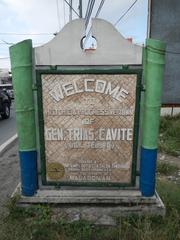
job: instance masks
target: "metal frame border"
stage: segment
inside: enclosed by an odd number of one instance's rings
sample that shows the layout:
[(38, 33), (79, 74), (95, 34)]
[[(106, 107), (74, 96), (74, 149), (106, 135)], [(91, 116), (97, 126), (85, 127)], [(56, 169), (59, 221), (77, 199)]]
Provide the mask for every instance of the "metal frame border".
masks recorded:
[[(39, 173), (41, 176), (41, 183), (38, 185), (60, 187), (64, 186), (95, 187), (119, 187), (123, 188), (135, 186), (137, 173), (136, 172), (137, 159), (138, 147), (139, 121), (140, 117), (140, 103), (141, 91), (142, 69), (140, 66), (136, 67), (124, 66), (120, 65), (121, 66), (78, 66), (74, 67), (70, 66), (61, 66), (51, 67), (47, 66), (42, 68), (37, 68), (36, 71), (37, 98), (38, 100), (38, 112), (39, 134), (38, 132), (40, 143), (40, 159), (41, 165), (40, 163), (41, 168)], [(42, 99), (42, 86), (41, 75), (43, 74), (102, 74), (110, 74), (108, 75), (117, 74), (133, 74), (137, 75), (136, 95), (135, 104), (134, 124), (133, 145), (132, 164), (131, 179), (131, 183), (124, 183), (110, 182), (112, 183), (104, 182), (61, 182), (52, 182), (54, 181), (48, 182), (46, 179), (46, 161), (45, 151), (44, 128), (43, 106)]]

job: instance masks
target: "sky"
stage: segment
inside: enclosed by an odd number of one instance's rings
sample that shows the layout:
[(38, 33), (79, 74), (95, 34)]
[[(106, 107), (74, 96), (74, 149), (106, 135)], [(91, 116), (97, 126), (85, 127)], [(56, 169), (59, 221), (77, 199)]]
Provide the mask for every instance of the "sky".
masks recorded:
[[(59, 32), (69, 20), (69, 8), (64, 0), (0, 0), (0, 68), (10, 68), (9, 50), (9, 46), (25, 39), (32, 39), (34, 48), (48, 42), (54, 37), (53, 33)], [(138, 44), (143, 44), (147, 33), (147, 22), (148, 0), (138, 0), (132, 8), (116, 26), (117, 30), (126, 38), (132, 37), (134, 42)], [(106, 20), (114, 24), (126, 11), (132, 4), (135, 0), (106, 0), (98, 17)], [(94, 17), (101, 0), (96, 0), (92, 15)], [(82, 0), (83, 4), (83, 15), (84, 17), (88, 1), (88, 0)], [(78, 0), (73, 0), (73, 7), (78, 13)], [(73, 19), (78, 18), (74, 12), (73, 14)], [(33, 35), (27, 35), (29, 34), (35, 34)]]

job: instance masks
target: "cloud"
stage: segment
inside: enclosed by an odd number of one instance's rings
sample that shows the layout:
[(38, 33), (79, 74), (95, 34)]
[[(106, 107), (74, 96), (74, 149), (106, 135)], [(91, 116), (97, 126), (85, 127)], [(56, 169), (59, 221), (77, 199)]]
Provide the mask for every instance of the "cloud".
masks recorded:
[[(53, 33), (58, 31), (59, 27), (57, 13), (57, 0), (0, 0), (0, 26), (1, 32), (33, 33)], [(134, 37), (136, 42), (137, 41), (143, 42), (146, 34), (147, 14), (147, 0), (139, 0), (131, 10), (122, 20), (117, 26), (117, 29), (126, 37)], [(111, 23), (115, 23), (120, 16), (127, 10), (134, 0), (106, 0), (99, 16), (99, 17), (107, 20), (111, 22)], [(54, 37), (53, 35), (49, 36), (18, 36), (0, 35), (0, 39), (4, 40), (8, 42), (12, 42), (16, 43), (24, 39), (32, 38), (34, 43), (44, 43), (48, 41)], [(69, 16), (69, 8), (67, 4), (63, 5), (63, 0), (58, 0), (59, 5), (60, 27), (64, 26), (64, 5), (65, 7), (65, 20), (67, 23)], [(4, 45), (0, 45), (0, 53), (8, 57), (8, 46)], [(95, 15), (98, 6), (101, 0), (96, 0), (93, 15)], [(87, 6), (88, 0), (83, 0), (83, 14), (85, 14), (85, 10)], [(75, 10), (78, 11), (78, 0), (73, 0)], [(73, 18), (77, 17), (73, 12)]]
[[(26, 29), (35, 32), (40, 32), (38, 31), (45, 32), (52, 32), (57, 31), (58, 27), (57, 12), (56, 0), (48, 1), (50, 0), (28, 0), (24, 1), (18, 0), (6, 0), (7, 3), (9, 7), (9, 9), (15, 13), (19, 21), (27, 23), (28, 29)], [(64, 20), (63, 15), (61, 12), (60, 17), (61, 22), (65, 21)]]

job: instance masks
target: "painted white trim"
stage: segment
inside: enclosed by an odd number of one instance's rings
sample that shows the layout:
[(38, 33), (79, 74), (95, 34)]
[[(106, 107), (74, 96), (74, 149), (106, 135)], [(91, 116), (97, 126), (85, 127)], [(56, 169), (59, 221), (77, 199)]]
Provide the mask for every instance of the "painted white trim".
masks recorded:
[(7, 151), (8, 147), (10, 147), (13, 142), (18, 138), (18, 135), (16, 134), (10, 138), (4, 143), (0, 146), (0, 156), (6, 149)]

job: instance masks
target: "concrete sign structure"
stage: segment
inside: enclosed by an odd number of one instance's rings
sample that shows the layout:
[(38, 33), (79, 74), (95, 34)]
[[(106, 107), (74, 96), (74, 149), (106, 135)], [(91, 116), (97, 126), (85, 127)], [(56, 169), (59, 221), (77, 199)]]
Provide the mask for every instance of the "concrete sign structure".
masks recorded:
[[(10, 48), (13, 79), (15, 92), (17, 124), (18, 128), (21, 171), (21, 203), (36, 202), (83, 204), (99, 204), (102, 206), (93, 206), (92, 210), (98, 219), (104, 210), (109, 215), (114, 212), (110, 207), (105, 207), (100, 204), (106, 203), (116, 205), (117, 213), (121, 212), (124, 205), (131, 203), (136, 207), (131, 210), (138, 212), (142, 211), (144, 204), (148, 204), (150, 211), (156, 211), (158, 206), (163, 211), (163, 205), (155, 191), (155, 174), (157, 154), (157, 142), (160, 111), (165, 45), (159, 41), (149, 39), (144, 50), (144, 86), (142, 86), (142, 48), (124, 39), (110, 23), (100, 19), (93, 19), (92, 34), (97, 43), (97, 49), (83, 50), (82, 43), (84, 36), (84, 19), (78, 19), (67, 24), (59, 34), (51, 41), (43, 46), (33, 49), (31, 40), (24, 41)], [(76, 210), (88, 217), (89, 206), (76, 206)], [(136, 168), (136, 162), (140, 160), (140, 173)], [(142, 91), (145, 91), (142, 104), (140, 100)], [(141, 127), (142, 141), (140, 136), (139, 127)], [(140, 122), (140, 107), (142, 112)]]
[[(138, 118), (138, 106), (136, 97), (139, 98), (140, 94), (140, 66), (142, 59), (142, 48), (131, 43), (123, 38), (112, 25), (105, 21), (100, 19), (93, 19), (92, 32), (97, 41), (97, 50), (84, 51), (81, 45), (84, 34), (84, 19), (79, 19), (73, 21), (65, 26), (63, 30), (51, 41), (43, 46), (35, 48), (35, 52), (36, 68), (38, 72), (37, 80), (42, 92), (42, 103), (40, 107), (43, 110), (39, 119), (43, 119), (44, 125), (39, 123), (42, 132), (40, 140), (44, 148), (40, 151), (44, 157), (40, 159), (43, 170), (43, 184), (78, 185), (97, 185), (101, 186), (120, 185), (135, 186), (136, 172), (137, 148), (137, 138), (138, 130), (137, 123), (135, 129), (135, 109), (136, 111), (136, 122)], [(136, 66), (133, 70), (124, 71), (120, 64), (126, 64)], [(47, 66), (57, 66), (53, 74)], [(77, 67), (72, 70), (72, 66)], [(46, 74), (42, 71), (46, 69)]]

